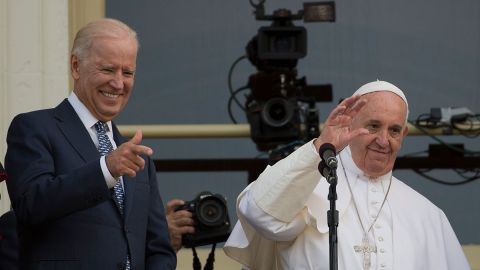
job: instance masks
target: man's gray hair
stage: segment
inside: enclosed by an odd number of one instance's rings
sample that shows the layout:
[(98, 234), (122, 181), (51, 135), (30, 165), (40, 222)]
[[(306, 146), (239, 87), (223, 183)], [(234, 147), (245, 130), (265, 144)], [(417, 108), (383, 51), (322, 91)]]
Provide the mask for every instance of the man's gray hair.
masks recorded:
[(139, 43), (136, 32), (124, 23), (118, 20), (110, 18), (103, 18), (101, 19), (95, 20), (89, 23), (80, 29), (77, 33), (74, 40), (71, 53), (72, 55), (76, 55), (80, 60), (84, 60), (88, 57), (89, 49), (91, 48), (92, 42), (95, 38), (102, 37), (120, 38), (123, 37), (132, 38), (136, 42), (138, 50)]

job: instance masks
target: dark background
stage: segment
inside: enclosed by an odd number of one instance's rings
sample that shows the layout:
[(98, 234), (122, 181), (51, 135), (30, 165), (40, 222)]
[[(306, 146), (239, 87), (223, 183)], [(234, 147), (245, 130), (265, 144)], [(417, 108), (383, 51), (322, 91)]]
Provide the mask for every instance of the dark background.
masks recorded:
[[(410, 119), (415, 119), (421, 114), (430, 112), (431, 107), (464, 106), (480, 114), (480, 0), (425, 0), (421, 1), (367, 0), (335, 0), (337, 21), (333, 23), (307, 23), (296, 21), (295, 25), (305, 25), (308, 33), (308, 55), (297, 65), (299, 76), (305, 76), (310, 84), (332, 83), (333, 87), (333, 103), (318, 103), (322, 123), (339, 99), (349, 96), (362, 84), (378, 79), (392, 82), (405, 92), (410, 104)], [(268, 22), (255, 21), (253, 8), (247, 0), (225, 1), (148, 1), (106, 0), (106, 15), (124, 21), (137, 31), (141, 45), (139, 56), (135, 89), (128, 106), (117, 120), (117, 124), (231, 124), (227, 111), (228, 92), (227, 77), (229, 69), (236, 59), (245, 54), (245, 46), (261, 26), (269, 26)], [(448, 186), (437, 184), (419, 176), (410, 170), (396, 170), (394, 174), (428, 198), (445, 211), (462, 244), (480, 243), (480, 181), (458, 186)], [(247, 183), (247, 174), (243, 172), (159, 173), (160, 192), (165, 202), (172, 198), (193, 199), (198, 192), (206, 190), (227, 196), (231, 219), (235, 221), (235, 198)], [(260, 154), (250, 138), (209, 139), (147, 139), (144, 143), (153, 147), (156, 159), (253, 158)], [(428, 144), (436, 142), (425, 136), (410, 136), (405, 139), (401, 155), (427, 150)], [(241, 61), (233, 73), (234, 89), (246, 85), (249, 76), (257, 70), (247, 61)], [(293, 0), (270, 0), (265, 3), (268, 15), (278, 8), (286, 8), (296, 12), (302, 8), (302, 2)], [(447, 142), (464, 143), (471, 151), (480, 149), (479, 140), (456, 136), (440, 136)], [(463, 180), (450, 170), (435, 170), (430, 175), (452, 182)], [(234, 113), (239, 123), (247, 123), (244, 113), (235, 106)]]

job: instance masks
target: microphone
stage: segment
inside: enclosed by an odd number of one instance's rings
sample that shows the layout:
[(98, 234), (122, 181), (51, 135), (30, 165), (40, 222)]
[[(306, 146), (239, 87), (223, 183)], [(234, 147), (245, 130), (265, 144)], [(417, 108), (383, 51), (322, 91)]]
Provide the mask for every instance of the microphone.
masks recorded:
[(7, 179), (7, 175), (1, 163), (0, 164), (0, 182), (1, 182)]
[(319, 154), (323, 162), (324, 161), (325, 161), (325, 165), (331, 169), (336, 169), (338, 163), (336, 157), (336, 152), (335, 148), (332, 144), (328, 143), (323, 143), (325, 144), (322, 144), (319, 150)]
[(324, 176), (328, 183), (332, 184), (332, 181), (336, 181), (336, 175), (335, 173), (331, 173), (333, 172), (332, 169), (328, 167), (324, 161), (323, 160), (319, 163), (318, 168), (318, 169), (322, 176)]

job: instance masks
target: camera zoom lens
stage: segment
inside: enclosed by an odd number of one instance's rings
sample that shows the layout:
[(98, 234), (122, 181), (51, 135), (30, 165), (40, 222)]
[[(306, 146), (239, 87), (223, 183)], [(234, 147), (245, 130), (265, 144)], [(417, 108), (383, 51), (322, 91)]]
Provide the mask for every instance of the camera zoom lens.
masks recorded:
[(207, 226), (216, 226), (221, 225), (224, 221), (226, 215), (226, 211), (223, 205), (219, 201), (212, 198), (213, 199), (206, 199), (199, 203), (198, 207), (197, 216), (198, 220), (203, 224)]
[(291, 121), (294, 116), (294, 108), (286, 99), (282, 98), (272, 98), (266, 102), (262, 111), (262, 118), (266, 124), (272, 127), (281, 127), (287, 124)]
[(286, 108), (281, 104), (276, 103), (278, 104), (272, 104), (270, 111), (268, 112), (271, 119), (272, 119), (275, 121), (280, 121), (284, 119), (287, 113), (286, 112)]

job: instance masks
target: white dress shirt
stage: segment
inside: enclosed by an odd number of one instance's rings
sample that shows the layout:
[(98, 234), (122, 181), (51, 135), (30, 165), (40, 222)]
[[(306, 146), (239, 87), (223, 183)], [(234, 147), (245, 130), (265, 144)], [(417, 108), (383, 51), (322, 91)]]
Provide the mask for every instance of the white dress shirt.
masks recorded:
[[(98, 138), (97, 133), (95, 128), (95, 124), (99, 121), (78, 98), (74, 92), (72, 91), (68, 98), (68, 100), (79, 117), (89, 134), (96, 147), (98, 148)], [(123, 186), (123, 181), (121, 176), (119, 179), (114, 178), (109, 171), (106, 163), (105, 156), (100, 157), (100, 163), (101, 167), (106, 183), (109, 188), (113, 188), (117, 181), (121, 181)], [(118, 148), (113, 138), (112, 125), (111, 120), (107, 122), (108, 128), (107, 135), (114, 149)]]

